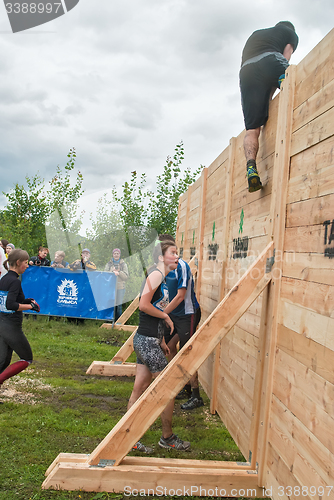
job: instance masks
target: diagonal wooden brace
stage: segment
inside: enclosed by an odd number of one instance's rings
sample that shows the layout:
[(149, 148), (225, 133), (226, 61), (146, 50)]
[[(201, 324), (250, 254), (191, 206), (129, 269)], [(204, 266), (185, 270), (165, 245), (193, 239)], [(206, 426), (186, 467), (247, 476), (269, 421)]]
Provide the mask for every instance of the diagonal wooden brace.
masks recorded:
[(231, 329), (269, 283), (271, 279), (271, 274), (266, 272), (267, 259), (273, 255), (273, 242), (271, 242), (259, 256), (237, 283), (224, 298), (203, 324), (177, 355), (167, 366), (143, 394), (90, 455), (87, 461), (90, 465), (96, 465), (103, 459), (113, 460), (116, 467), (135, 444), (162, 412), (170, 401), (197, 370), (222, 339)]

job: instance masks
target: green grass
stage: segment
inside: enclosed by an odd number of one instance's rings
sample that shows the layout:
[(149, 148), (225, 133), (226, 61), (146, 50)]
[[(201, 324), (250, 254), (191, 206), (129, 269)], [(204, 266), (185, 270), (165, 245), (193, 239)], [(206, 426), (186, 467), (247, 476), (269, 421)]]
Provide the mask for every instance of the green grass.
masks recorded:
[[(114, 330), (100, 329), (101, 322), (89, 321), (79, 325), (40, 317), (35, 321), (31, 318), (24, 320), (24, 330), (31, 344), (35, 358), (34, 363), (25, 371), (5, 383), (0, 390), (0, 415), (0, 500), (70, 500), (74, 499), (93, 500), (124, 497), (116, 494), (41, 490), (45, 471), (60, 452), (79, 453), (91, 453), (124, 414), (133, 385), (133, 378), (88, 376), (84, 373), (93, 360), (110, 361), (129, 334)], [(172, 429), (185, 440), (191, 441), (192, 449), (187, 458), (218, 460), (245, 461), (219, 417), (209, 414), (209, 401), (203, 391), (205, 406), (192, 412), (182, 412), (179, 402), (176, 402)], [(154, 447), (153, 457), (180, 457), (180, 453), (166, 451), (156, 446), (161, 434), (160, 420), (156, 420), (143, 437), (143, 443)]]

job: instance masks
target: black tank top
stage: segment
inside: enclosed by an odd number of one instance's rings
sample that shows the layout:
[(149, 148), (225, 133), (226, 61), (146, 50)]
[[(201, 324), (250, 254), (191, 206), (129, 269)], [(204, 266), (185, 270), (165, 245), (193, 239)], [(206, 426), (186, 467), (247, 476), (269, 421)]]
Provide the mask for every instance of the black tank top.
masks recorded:
[[(139, 326), (137, 332), (138, 334), (149, 337), (159, 338), (158, 327), (161, 318), (155, 317), (148, 314), (143, 311), (139, 311)], [(151, 300), (151, 304), (155, 304), (165, 297), (165, 293), (166, 293), (164, 285), (165, 283), (165, 279), (163, 275), (159, 269), (153, 269), (148, 275), (158, 270), (162, 276), (162, 281), (154, 293)], [(145, 279), (142, 286), (140, 296), (142, 294), (146, 281)]]

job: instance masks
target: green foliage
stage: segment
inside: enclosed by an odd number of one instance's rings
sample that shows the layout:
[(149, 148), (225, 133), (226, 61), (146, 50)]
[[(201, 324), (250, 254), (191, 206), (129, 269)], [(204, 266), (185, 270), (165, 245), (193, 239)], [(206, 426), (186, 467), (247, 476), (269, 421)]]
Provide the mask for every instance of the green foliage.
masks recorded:
[(50, 187), (47, 193), (47, 197), (49, 209), (49, 215), (45, 222), (45, 226), (48, 245), (52, 259), (56, 250), (64, 250), (66, 253), (66, 258), (71, 261), (76, 259), (81, 255), (78, 246), (82, 239), (79, 234), (82, 223), (78, 212), (77, 202), (83, 193), (82, 182), (83, 184), (83, 174), (78, 170), (73, 184), (72, 179), (72, 174), (75, 166), (76, 156), (75, 148), (71, 148), (67, 156), (69, 159), (65, 165), (63, 170), (58, 166), (55, 174), (49, 183)]
[(73, 147), (67, 155), (69, 159), (64, 168), (57, 167), (56, 173), (49, 183), (49, 189), (45, 185), (45, 181), (37, 174), (32, 177), (26, 177), (26, 187), (17, 183), (9, 193), (3, 193), (7, 199), (7, 205), (0, 213), (0, 228), (2, 236), (14, 243), (16, 247), (24, 248), (31, 255), (37, 254), (38, 247), (41, 245), (50, 247), (55, 246), (57, 251), (60, 243), (60, 234), (64, 235), (67, 246), (72, 243), (69, 238), (69, 234), (76, 234), (80, 228), (81, 222), (77, 217), (76, 202), (83, 193), (82, 186), (83, 179), (82, 174), (78, 171), (73, 187), (71, 183), (72, 174), (75, 164), (76, 154)]
[(116, 188), (113, 189), (113, 194), (114, 200), (121, 206), (120, 216), (125, 232), (128, 228), (139, 227), (147, 227), (155, 230), (157, 234), (165, 233), (169, 233), (175, 236), (178, 211), (179, 198), (196, 179), (202, 170), (203, 166), (198, 167), (192, 174), (190, 167), (182, 173), (181, 165), (184, 158), (184, 149), (182, 140), (176, 147), (172, 158), (168, 156), (161, 175), (158, 175), (156, 179), (156, 188), (154, 191), (145, 189), (147, 179), (144, 173), (139, 178), (136, 171), (132, 172), (131, 180), (122, 185), (122, 194), (118, 196)]
[(3, 237), (14, 243), (16, 247), (26, 249), (31, 256), (35, 253), (39, 245), (46, 245), (46, 238), (44, 225), (47, 216), (49, 212), (49, 208), (45, 192), (44, 181), (37, 174), (31, 178), (26, 177), (27, 189), (22, 185), (16, 183), (13, 189), (10, 193), (3, 193), (8, 200), (7, 205), (0, 213), (1, 223), (1, 229)]
[(107, 199), (107, 194), (105, 193), (98, 201), (96, 215), (90, 214), (91, 228), (86, 231), (87, 238), (90, 240), (88, 244), (91, 251), (92, 259), (100, 270), (104, 270), (105, 266), (112, 256), (112, 252), (114, 248), (121, 248), (122, 257), (127, 256), (127, 245), (119, 214), (117, 210), (115, 210), (113, 202)]
[(126, 229), (130, 227), (134, 227), (145, 226), (148, 216), (147, 200), (152, 196), (151, 192), (145, 190), (146, 180), (147, 182), (146, 174), (144, 173), (138, 178), (136, 170), (131, 173), (131, 178), (130, 182), (125, 182), (122, 186), (122, 195), (118, 196), (116, 188), (113, 188), (113, 196), (115, 201), (121, 206), (120, 217), (123, 227)]
[(202, 172), (203, 166), (198, 167), (193, 174), (189, 168), (184, 171), (182, 176), (181, 169), (181, 165), (184, 158), (184, 149), (182, 141), (176, 146), (174, 155), (172, 158), (168, 156), (162, 174), (157, 176), (156, 187), (156, 193), (152, 194), (149, 205), (150, 211), (148, 219), (148, 225), (156, 230), (158, 234), (162, 234), (166, 233), (174, 235), (175, 237), (178, 211), (179, 197), (187, 190), (190, 185), (194, 183), (198, 175)]

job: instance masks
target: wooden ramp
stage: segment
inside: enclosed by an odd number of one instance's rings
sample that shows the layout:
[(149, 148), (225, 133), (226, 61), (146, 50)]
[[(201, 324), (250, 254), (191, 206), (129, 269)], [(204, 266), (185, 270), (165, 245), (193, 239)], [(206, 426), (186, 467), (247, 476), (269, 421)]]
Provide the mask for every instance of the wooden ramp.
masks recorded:
[[(235, 464), (222, 462), (217, 464), (209, 461), (172, 461), (164, 459), (125, 458), (134, 445), (158, 417), (169, 402), (179, 391), (256, 299), (263, 291), (271, 280), (271, 272), (270, 259), (273, 253), (273, 243), (270, 243), (235, 286), (227, 295), (178, 354), (105, 438), (89, 456), (73, 454), (60, 454), (47, 471), (47, 478), (42, 485), (44, 489), (49, 488), (75, 490), (121, 492), (129, 485), (136, 487), (141, 484), (145, 484), (145, 488), (168, 487), (172, 484), (188, 487), (198, 488), (198, 495), (207, 496), (207, 490), (217, 488), (218, 493), (211, 496), (221, 496), (219, 490), (226, 490), (228, 496), (239, 496), (240, 489), (256, 490), (256, 496), (263, 496), (262, 489), (257, 487), (257, 470), (251, 463)], [(253, 417), (258, 419), (258, 413)]]

